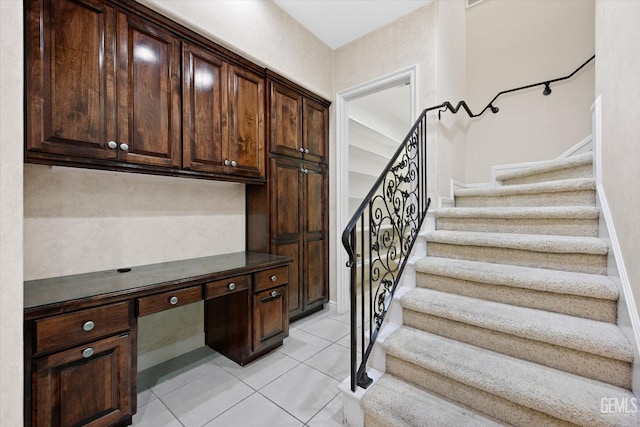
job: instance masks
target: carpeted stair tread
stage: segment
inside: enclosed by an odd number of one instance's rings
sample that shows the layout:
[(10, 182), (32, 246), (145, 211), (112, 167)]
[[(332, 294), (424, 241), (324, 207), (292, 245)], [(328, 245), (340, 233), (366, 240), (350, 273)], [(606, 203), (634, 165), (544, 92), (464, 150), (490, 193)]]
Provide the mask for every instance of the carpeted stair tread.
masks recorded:
[(562, 271), (482, 262), (433, 257), (425, 257), (415, 262), (415, 269), (417, 273), (424, 273), (433, 275), (450, 277), (462, 280), (548, 292), (581, 296), (616, 301), (619, 296), (618, 287), (606, 276), (602, 275)]
[(485, 247), (495, 247), (539, 252), (562, 253), (579, 253), (595, 255), (606, 255), (608, 251), (608, 245), (603, 239), (591, 237), (518, 234), (477, 232), (471, 232), (439, 230), (427, 232), (423, 234), (427, 242), (455, 245)]
[(596, 190), (595, 180), (592, 178), (578, 178), (574, 179), (570, 179), (528, 184), (521, 184), (505, 186), (489, 187), (465, 188), (456, 189), (454, 192), (455, 197), (477, 197), (481, 196), (488, 197), (494, 197), (523, 194), (540, 193), (552, 193), (572, 191), (591, 190)]
[(601, 409), (602, 399), (615, 399), (630, 402), (636, 397), (628, 390), (514, 358), (407, 327), (403, 326), (385, 340), (384, 346), (387, 355), (483, 391), (520, 405), (578, 425), (587, 426), (615, 425), (620, 426), (640, 426), (640, 417), (631, 413), (604, 413)]
[(496, 176), (496, 180), (503, 181), (527, 177), (532, 175), (536, 175), (585, 165), (593, 163), (593, 153), (591, 152), (581, 154), (561, 159), (548, 161), (538, 165), (514, 171), (501, 173)]
[(461, 426), (498, 426), (502, 425), (480, 415), (476, 412), (435, 396), (419, 388), (409, 384), (389, 374), (384, 374), (374, 385), (369, 388), (363, 398), (362, 403), (368, 425), (372, 424), (388, 427), (438, 427)]
[(402, 296), (401, 303), (404, 309), (439, 317), (515, 336), (627, 362), (633, 362), (633, 349), (617, 325), (573, 316), (494, 302), (480, 300), (473, 298), (426, 289), (416, 288)]
[(527, 218), (571, 219), (597, 219), (599, 216), (599, 208), (588, 206), (552, 206), (550, 207), (470, 207), (442, 208), (434, 210), (433, 214), (435, 218), (489, 218), (520, 219)]

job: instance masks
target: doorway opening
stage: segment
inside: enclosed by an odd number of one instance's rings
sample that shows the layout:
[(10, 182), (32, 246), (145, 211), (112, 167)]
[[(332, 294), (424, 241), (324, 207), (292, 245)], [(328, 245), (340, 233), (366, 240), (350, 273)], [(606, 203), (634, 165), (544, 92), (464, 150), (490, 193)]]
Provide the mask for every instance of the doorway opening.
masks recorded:
[(337, 208), (336, 235), (338, 240), (336, 301), (338, 313), (345, 313), (350, 309), (349, 270), (346, 266), (347, 255), (341, 243), (342, 232), (403, 140), (416, 118), (417, 91), (416, 82), (417, 67), (413, 66), (395, 73), (338, 93), (336, 97), (337, 111)]

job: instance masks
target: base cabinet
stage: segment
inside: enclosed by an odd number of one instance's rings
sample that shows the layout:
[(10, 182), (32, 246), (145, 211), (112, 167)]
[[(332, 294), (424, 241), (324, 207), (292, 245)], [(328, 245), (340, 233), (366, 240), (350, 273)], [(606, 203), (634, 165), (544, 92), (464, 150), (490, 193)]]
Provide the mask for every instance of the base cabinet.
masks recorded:
[(32, 426), (52, 426), (105, 425), (130, 424), (132, 414), (131, 387), (132, 365), (131, 351), (132, 343), (129, 333), (107, 338), (64, 351), (33, 359), (32, 386), (33, 401), (32, 406)]
[(286, 286), (281, 286), (254, 294), (253, 299), (253, 346), (254, 352), (260, 352), (281, 341), (283, 337), (288, 334), (288, 324), (287, 291)]

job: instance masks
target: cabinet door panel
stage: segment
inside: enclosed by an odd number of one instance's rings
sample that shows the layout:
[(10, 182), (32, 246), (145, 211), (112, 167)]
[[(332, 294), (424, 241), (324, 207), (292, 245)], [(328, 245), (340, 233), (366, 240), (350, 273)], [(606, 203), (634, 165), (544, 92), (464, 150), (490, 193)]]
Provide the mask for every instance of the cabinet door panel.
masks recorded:
[(147, 23), (140, 22), (121, 13), (118, 17), (118, 101), (119, 105), (118, 126), (118, 143), (124, 143), (129, 146), (128, 150), (119, 150), (119, 158), (127, 162), (161, 166), (178, 167), (181, 162), (180, 60), (180, 42), (174, 37)]
[(277, 240), (297, 238), (300, 232), (301, 216), (299, 195), (301, 190), (301, 181), (300, 164), (297, 160), (279, 159), (272, 159), (271, 177), (272, 193), (271, 205), (274, 212), (275, 226), (275, 234), (274, 238)]
[(327, 191), (327, 171), (322, 165), (309, 166), (306, 162), (304, 166), (308, 171), (305, 175), (303, 207), (305, 207), (303, 235), (304, 242), (303, 265), (305, 289), (304, 294), (305, 309), (314, 304), (322, 304), (328, 300), (328, 278), (327, 274), (328, 256), (327, 236), (328, 224)]
[[(131, 342), (130, 336), (116, 336), (92, 343), (84, 347), (79, 347), (34, 360), (33, 383), (34, 400), (32, 414), (36, 426), (63, 426), (82, 425), (93, 422), (97, 425), (113, 425), (131, 415)], [(86, 358), (82, 354), (89, 346), (93, 349), (93, 356)]]
[(214, 172), (224, 172), (224, 161), (227, 157), (228, 149), (227, 104), (227, 64), (219, 58), (207, 51), (184, 42), (183, 50), (183, 167), (195, 170)]
[(305, 97), (304, 102), (304, 116), (303, 145), (305, 149), (304, 159), (310, 161), (321, 163), (326, 163), (328, 134), (328, 109), (322, 105)]
[(253, 301), (253, 318), (254, 330), (253, 339), (253, 351), (257, 352), (268, 346), (280, 341), (287, 335), (288, 327), (288, 311), (287, 304), (286, 285), (274, 288), (254, 294)]
[(270, 82), (270, 151), (276, 153), (292, 157), (301, 158), (302, 154), (299, 150), (302, 146), (302, 96), (298, 93), (286, 87), (280, 85), (274, 82)]
[(303, 307), (302, 292), (299, 267), (301, 255), (301, 247), (300, 243), (297, 239), (292, 242), (282, 242), (276, 243), (274, 253), (278, 255), (287, 256), (293, 260), (289, 267), (288, 290), (288, 295), (289, 315), (292, 316), (301, 313)]
[(231, 120), (229, 134), (229, 159), (237, 163), (230, 172), (237, 175), (265, 177), (264, 125), (264, 78), (245, 69), (229, 65), (229, 107)]
[(116, 25), (114, 9), (101, 2), (89, 0), (50, 0), (40, 1), (27, 1), (26, 53), (27, 59), (27, 150), (101, 159), (114, 158), (118, 152), (107, 148), (108, 141), (114, 138), (115, 116), (114, 55)]

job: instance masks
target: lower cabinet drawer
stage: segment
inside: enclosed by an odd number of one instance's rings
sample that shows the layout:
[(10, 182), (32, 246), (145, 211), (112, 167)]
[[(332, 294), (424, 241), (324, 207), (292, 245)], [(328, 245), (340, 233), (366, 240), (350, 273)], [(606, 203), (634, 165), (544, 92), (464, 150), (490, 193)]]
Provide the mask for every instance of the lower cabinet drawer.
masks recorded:
[(166, 292), (137, 299), (137, 308), (138, 316), (144, 316), (189, 304), (202, 300), (202, 289), (200, 285), (174, 291)]
[(123, 331), (130, 329), (130, 302), (122, 302), (45, 318), (34, 321), (35, 333), (35, 354), (59, 349)]
[(288, 266), (282, 266), (284, 267), (273, 268), (268, 270), (260, 271), (255, 273), (255, 280), (254, 287), (256, 292), (268, 289), (277, 286), (283, 285), (288, 283)]
[(234, 292), (236, 292), (250, 288), (251, 282), (251, 275), (244, 275), (229, 278), (207, 283), (205, 286), (205, 299), (210, 299)]

